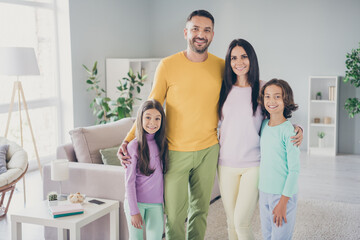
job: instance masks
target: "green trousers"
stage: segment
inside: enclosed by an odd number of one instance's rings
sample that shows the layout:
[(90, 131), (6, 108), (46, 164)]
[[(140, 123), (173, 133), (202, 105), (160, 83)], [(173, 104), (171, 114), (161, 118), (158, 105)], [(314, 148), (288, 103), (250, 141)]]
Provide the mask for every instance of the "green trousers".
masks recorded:
[(185, 228), (184, 224), (187, 217), (187, 239), (192, 240), (199, 240), (204, 239), (206, 228), (206, 223), (212, 190), (216, 173), (219, 149), (219, 145), (217, 144), (199, 151), (189, 152), (169, 151), (169, 166), (168, 171), (165, 175), (165, 203), (166, 225), (166, 239), (171, 240), (181, 240), (185, 239)]

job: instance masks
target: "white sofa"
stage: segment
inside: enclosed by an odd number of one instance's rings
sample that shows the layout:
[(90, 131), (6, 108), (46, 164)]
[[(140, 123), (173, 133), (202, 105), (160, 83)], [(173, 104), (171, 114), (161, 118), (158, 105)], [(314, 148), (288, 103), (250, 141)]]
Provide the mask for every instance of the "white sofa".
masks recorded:
[[(69, 176), (69, 180), (62, 182), (62, 193), (69, 193), (80, 192), (89, 196), (101, 198), (118, 200), (120, 202), (119, 217), (119, 229), (120, 239), (128, 240), (128, 232), (125, 215), (124, 216), (123, 206), (125, 190), (124, 175), (124, 170), (121, 166), (103, 165), (101, 161), (99, 150), (115, 146), (119, 146), (132, 126), (134, 119), (130, 118), (126, 118), (113, 123), (88, 127), (80, 128), (70, 131), (73, 143), (66, 144), (58, 147), (57, 152), (57, 159), (66, 158), (70, 160), (69, 167), (70, 171)], [(109, 239), (108, 227), (109, 223), (109, 216), (105, 216), (100, 219), (82, 228), (81, 233), (81, 239), (91, 240), (92, 239)], [(59, 183), (51, 181), (50, 168), (49, 164), (43, 167), (44, 175), (43, 188), (44, 199), (49, 191), (59, 191)], [(45, 235), (45, 239), (57, 239), (56, 233), (55, 229), (50, 229), (46, 228)], [(216, 179), (211, 199), (217, 198), (220, 194), (217, 181)]]

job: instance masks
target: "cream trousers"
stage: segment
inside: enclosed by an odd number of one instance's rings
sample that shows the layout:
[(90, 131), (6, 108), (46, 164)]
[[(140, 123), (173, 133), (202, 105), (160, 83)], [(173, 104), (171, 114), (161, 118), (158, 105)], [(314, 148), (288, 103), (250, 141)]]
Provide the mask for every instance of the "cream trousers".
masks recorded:
[(251, 222), (258, 200), (259, 194), (258, 190), (259, 172), (259, 167), (241, 168), (237, 168), (222, 166), (218, 165), (218, 169), (219, 183), (222, 200), (227, 218), (228, 234), (230, 240), (250, 240), (254, 239), (251, 227)]

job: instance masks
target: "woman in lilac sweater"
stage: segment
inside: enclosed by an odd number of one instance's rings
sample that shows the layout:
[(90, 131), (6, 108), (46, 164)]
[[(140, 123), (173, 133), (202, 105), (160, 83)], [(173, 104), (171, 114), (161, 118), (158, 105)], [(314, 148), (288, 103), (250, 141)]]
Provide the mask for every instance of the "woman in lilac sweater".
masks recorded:
[[(266, 83), (259, 80), (259, 70), (257, 57), (254, 49), (250, 43), (242, 39), (235, 39), (230, 44), (225, 60), (225, 74), (220, 95), (219, 106), (219, 117), (221, 122), (220, 131), (220, 150), (218, 168), (219, 184), (223, 203), (227, 218), (229, 239), (254, 239), (250, 224), (259, 196), (258, 190), (260, 155), (260, 130), (263, 119), (261, 108), (258, 103), (258, 98), (261, 87)], [(298, 127), (294, 130), (299, 133), (295, 136), (295, 144), (300, 145), (302, 138), (302, 133)]]
[(139, 109), (137, 116), (136, 138), (128, 144), (128, 152), (131, 157), (132, 161), (125, 170), (126, 193), (125, 196), (125, 211), (128, 224), (130, 239), (138, 240), (143, 238), (143, 228), (145, 225), (146, 231), (146, 238), (152, 240), (162, 239), (164, 226), (163, 211), (163, 175), (166, 171), (168, 154), (168, 148), (165, 133), (165, 116), (164, 111), (160, 103), (155, 100), (147, 100)]

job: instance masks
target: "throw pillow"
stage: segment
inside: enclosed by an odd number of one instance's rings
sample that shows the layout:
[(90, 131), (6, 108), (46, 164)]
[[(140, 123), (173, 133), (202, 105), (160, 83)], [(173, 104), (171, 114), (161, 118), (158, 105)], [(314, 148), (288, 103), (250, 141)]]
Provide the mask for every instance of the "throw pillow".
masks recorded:
[(103, 163), (103, 164), (108, 165), (114, 165), (121, 166), (120, 161), (117, 156), (117, 153), (119, 146), (115, 147), (109, 148), (99, 150), (100, 152)]
[(9, 146), (10, 145), (1, 145), (0, 148), (0, 174), (5, 173), (7, 171), (6, 162), (6, 156)]
[(100, 154), (99, 150), (115, 146), (121, 144), (126, 135), (133, 125), (134, 119), (130, 118), (125, 118), (118, 121), (110, 123), (99, 125), (87, 127), (77, 128), (70, 131), (70, 133), (76, 157), (78, 162), (89, 163), (95, 163), (102, 164), (101, 154)]

